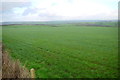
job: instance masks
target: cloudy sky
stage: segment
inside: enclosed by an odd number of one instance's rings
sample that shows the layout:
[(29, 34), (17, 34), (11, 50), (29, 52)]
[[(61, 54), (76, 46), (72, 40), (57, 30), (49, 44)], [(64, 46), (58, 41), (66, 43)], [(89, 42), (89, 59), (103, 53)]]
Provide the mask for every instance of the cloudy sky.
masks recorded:
[(0, 10), (0, 17), (2, 17), (2, 19), (0, 19), (0, 21), (45, 21), (62, 20), (116, 20), (118, 17), (118, 1), (120, 0), (2, 0), (2, 4), (0, 4), (1, 5)]

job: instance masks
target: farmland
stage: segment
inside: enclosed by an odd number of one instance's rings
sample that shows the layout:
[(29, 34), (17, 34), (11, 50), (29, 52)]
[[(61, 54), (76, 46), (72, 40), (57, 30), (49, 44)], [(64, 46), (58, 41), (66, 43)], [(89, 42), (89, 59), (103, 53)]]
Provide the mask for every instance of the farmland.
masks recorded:
[(92, 25), (89, 27), (86, 25), (82, 25), (68, 24), (70, 25), (65, 24), (61, 24), (57, 26), (53, 26), (49, 24), (50, 25), (13, 25), (3, 26), (3, 33), (2, 35), (3, 43), (5, 47), (6, 51), (8, 51), (13, 59), (19, 59), (21, 63), (21, 65), (25, 65), (28, 69), (34, 68), (36, 72), (36, 77), (39, 78), (116, 78), (118, 75), (117, 68), (118, 70), (118, 28), (116, 27), (102, 27), (97, 25), (97, 27)]

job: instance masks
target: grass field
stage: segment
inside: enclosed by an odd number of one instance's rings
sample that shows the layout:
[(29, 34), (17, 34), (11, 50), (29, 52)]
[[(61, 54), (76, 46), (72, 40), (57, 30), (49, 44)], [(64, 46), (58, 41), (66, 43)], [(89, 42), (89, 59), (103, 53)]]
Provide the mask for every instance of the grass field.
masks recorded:
[(116, 27), (97, 27), (93, 26), (89, 27), (81, 26), (72, 26), (62, 25), (58, 27), (52, 27), (48, 25), (12, 25), (10, 26), (3, 26), (3, 43), (5, 46), (7, 51), (9, 52), (13, 59), (18, 59), (21, 61), (22, 65), (27, 65), (25, 66), (29, 69), (34, 68), (36, 71), (36, 76), (39, 78), (90, 78), (114, 78), (118, 76), (118, 64), (118, 28)]

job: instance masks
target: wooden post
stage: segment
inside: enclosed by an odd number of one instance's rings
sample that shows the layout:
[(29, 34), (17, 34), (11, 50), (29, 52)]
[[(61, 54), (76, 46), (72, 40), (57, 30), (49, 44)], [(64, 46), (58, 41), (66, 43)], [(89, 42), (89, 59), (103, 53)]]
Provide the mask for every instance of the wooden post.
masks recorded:
[(35, 70), (33, 68), (30, 70), (31, 76), (31, 78), (35, 78)]

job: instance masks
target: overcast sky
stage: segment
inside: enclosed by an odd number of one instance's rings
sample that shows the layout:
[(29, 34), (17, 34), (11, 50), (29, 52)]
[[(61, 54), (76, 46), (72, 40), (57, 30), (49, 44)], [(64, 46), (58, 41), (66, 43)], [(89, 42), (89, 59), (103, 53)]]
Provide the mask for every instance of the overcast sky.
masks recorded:
[(0, 17), (2, 17), (2, 20), (0, 20), (1, 21), (45, 21), (62, 20), (116, 20), (118, 17), (118, 1), (120, 0), (2, 0), (2, 7), (0, 7)]

